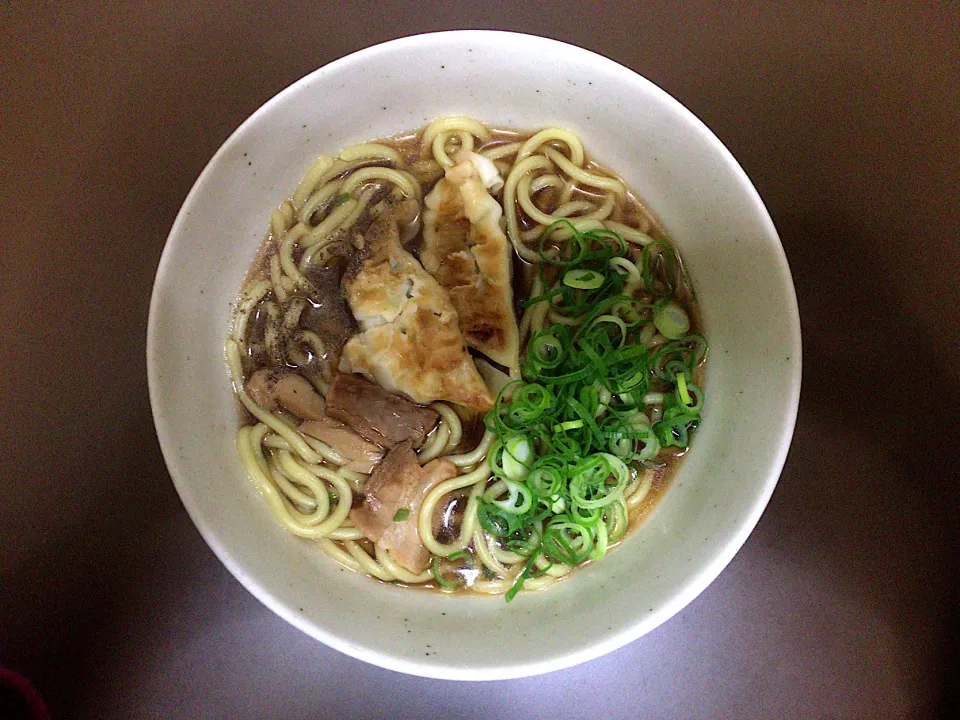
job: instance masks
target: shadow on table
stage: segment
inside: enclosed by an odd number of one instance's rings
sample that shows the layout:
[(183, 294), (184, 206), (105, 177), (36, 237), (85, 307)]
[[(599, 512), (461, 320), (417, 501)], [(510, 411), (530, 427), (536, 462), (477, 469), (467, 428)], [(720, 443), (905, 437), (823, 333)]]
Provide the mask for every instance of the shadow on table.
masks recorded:
[[(809, 538), (825, 551), (824, 564), (851, 576), (848, 586), (866, 591), (891, 617), (905, 646), (915, 649), (919, 672), (940, 672), (941, 694), (936, 712), (950, 715), (958, 704), (955, 668), (957, 664), (957, 497), (960, 390), (957, 369), (949, 365), (949, 343), (956, 343), (958, 323), (945, 319), (943, 334), (932, 338), (899, 300), (898, 288), (910, 280), (909, 256), (888, 264), (902, 271), (897, 277), (886, 277), (877, 253), (898, 253), (896, 244), (878, 247), (854, 227), (818, 225), (814, 216), (786, 216), (777, 221), (797, 284), (804, 341), (800, 424), (814, 412), (820, 424), (837, 428), (831, 436), (814, 439), (818, 447), (805, 449), (805, 458), (816, 457), (816, 450), (831, 457), (824, 465), (838, 469), (829, 489), (789, 484), (798, 477), (789, 461), (778, 494), (790, 494), (783, 511), (809, 514), (796, 522), (824, 531), (827, 538)], [(855, 464), (865, 456), (842, 444), (852, 439), (874, 446), (883, 466), (874, 472)], [(939, 647), (939, 657), (930, 663), (930, 647)], [(833, 495), (835, 508), (823, 501)]]

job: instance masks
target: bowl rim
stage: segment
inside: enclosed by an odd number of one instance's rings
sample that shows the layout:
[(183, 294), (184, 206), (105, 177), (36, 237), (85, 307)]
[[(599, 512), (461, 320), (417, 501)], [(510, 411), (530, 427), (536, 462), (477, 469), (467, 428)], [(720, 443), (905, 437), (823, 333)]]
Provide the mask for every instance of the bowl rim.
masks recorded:
[[(787, 458), (798, 414), (802, 369), (802, 340), (797, 296), (786, 254), (775, 226), (756, 188), (731, 152), (707, 125), (675, 98), (643, 75), (601, 54), (573, 44), (537, 35), (498, 30), (451, 30), (410, 35), (364, 47), (312, 70), (274, 95), (251, 114), (225, 139), (195, 180), (183, 202), (167, 236), (154, 279), (147, 324), (146, 355), (149, 394), (154, 425), (168, 472), (188, 515), (217, 558), (250, 593), (279, 616), (308, 635), (349, 656), (391, 670), (428, 678), (483, 681), (521, 678), (567, 668), (621, 648), (659, 626), (688, 605), (713, 582), (737, 554), (755, 528), (774, 491)], [(784, 421), (778, 430), (777, 449), (768, 466), (762, 492), (757, 495), (737, 530), (714, 559), (680, 583), (675, 594), (660, 608), (607, 637), (541, 661), (513, 664), (507, 662), (483, 670), (399, 658), (372, 647), (361, 646), (331, 633), (296, 612), (245, 570), (241, 561), (222, 542), (191, 498), (189, 474), (173, 452), (172, 431), (159, 408), (163, 405), (155, 350), (159, 339), (158, 314), (163, 279), (173, 262), (173, 247), (197, 195), (218, 162), (240, 135), (289, 96), (297, 93), (317, 75), (336, 72), (345, 66), (399, 49), (428, 48), (433, 42), (455, 38), (466, 42), (492, 36), (515, 42), (535, 42), (559, 51), (578, 54), (586, 60), (645, 85), (650, 93), (693, 124), (726, 162), (753, 206), (777, 259), (780, 280), (786, 291), (786, 315), (791, 343), (791, 360), (784, 372), (790, 374), (789, 393), (784, 402)]]

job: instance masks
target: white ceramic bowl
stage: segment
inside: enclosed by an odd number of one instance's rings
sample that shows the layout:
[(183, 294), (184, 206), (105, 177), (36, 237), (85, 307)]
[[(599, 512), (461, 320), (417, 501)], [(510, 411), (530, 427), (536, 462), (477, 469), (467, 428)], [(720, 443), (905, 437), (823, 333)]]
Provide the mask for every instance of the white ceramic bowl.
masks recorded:
[[(187, 511), (215, 553), (249, 591), (290, 623), (334, 648), (377, 665), (423, 676), (476, 680), (525, 676), (570, 666), (618, 648), (658, 626), (690, 602), (723, 570), (754, 528), (777, 482), (792, 434), (799, 397), (801, 349), (797, 306), (788, 266), (774, 226), (749, 179), (720, 141), (675, 99), (629, 69), (583, 49), (541, 38), (500, 32), (463, 31), (409, 37), (363, 50), (319, 69), (268, 101), (225, 142), (198, 178), (172, 228), (157, 273), (149, 318), (147, 359), (153, 414), (166, 462)], [(674, 483), (647, 522), (601, 562), (544, 592), (522, 594), (509, 605), (501, 597), (455, 596), (392, 587), (342, 569), (309, 542), (290, 535), (277, 524), (240, 466), (234, 442), (237, 414), (222, 355), (230, 308), (276, 204), (290, 194), (314, 157), (352, 143), (418, 128), (437, 116), (459, 112), (492, 124), (531, 129), (556, 124), (576, 130), (593, 156), (621, 173), (671, 231), (699, 294), (710, 349), (704, 421)]]

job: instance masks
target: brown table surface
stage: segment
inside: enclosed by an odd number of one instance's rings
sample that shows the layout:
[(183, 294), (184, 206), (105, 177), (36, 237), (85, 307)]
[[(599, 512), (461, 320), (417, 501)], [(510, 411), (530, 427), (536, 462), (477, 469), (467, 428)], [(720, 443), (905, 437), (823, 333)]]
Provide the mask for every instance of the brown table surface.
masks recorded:
[[(3, 0), (0, 4), (0, 317), (0, 663), (29, 675), (59, 718), (301, 718), (326, 717), (881, 718), (934, 717), (956, 708), (957, 472), (960, 346), (960, 11), (957, 4), (778, 3), (346, 2), (137, 2), (37, 3)], [(796, 436), (778, 488), (755, 533), (722, 576), (675, 619), (618, 652), (564, 672), (492, 685), (425, 680), (381, 670), (332, 651), (283, 622), (249, 595), (207, 548), (180, 504), (163, 463), (150, 417), (144, 360), (145, 326), (154, 271), (175, 213), (204, 164), (233, 129), (265, 100), (312, 69), (357, 49), (401, 35), (450, 28), (502, 28), (548, 35), (600, 51), (654, 80), (704, 120), (729, 147), (758, 187), (781, 233), (797, 285), (804, 335), (804, 384)]]

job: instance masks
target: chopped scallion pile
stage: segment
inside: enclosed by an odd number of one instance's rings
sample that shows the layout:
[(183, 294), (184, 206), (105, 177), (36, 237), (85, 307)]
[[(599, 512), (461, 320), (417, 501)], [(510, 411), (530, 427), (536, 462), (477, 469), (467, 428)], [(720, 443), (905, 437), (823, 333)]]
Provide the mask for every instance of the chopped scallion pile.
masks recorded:
[[(559, 221), (546, 230), (539, 245), (541, 281), (548, 291), (523, 303), (527, 307), (544, 302), (566, 321), (548, 325), (529, 339), (521, 377), (503, 388), (485, 422), (498, 439), (487, 457), (498, 489), (481, 497), (478, 512), (479, 525), (506, 549), (529, 558), (505, 599), (510, 602), (527, 580), (543, 573), (554, 563), (573, 565), (600, 558), (626, 532), (628, 517), (625, 493), (637, 479), (637, 467), (655, 458), (663, 446), (686, 448), (701, 419), (704, 392), (690, 380), (708, 350), (703, 336), (689, 333), (690, 317), (674, 296), (681, 282), (674, 250), (659, 240), (645, 246), (641, 256), (643, 287), (635, 292), (625, 293), (626, 276), (617, 269), (630, 260), (627, 243), (617, 234), (603, 229), (580, 233), (569, 221)], [(650, 325), (669, 341), (649, 349), (639, 338)], [(662, 415), (651, 425), (646, 398), (662, 403)], [(566, 239), (559, 244), (551, 239), (555, 231), (563, 229)]]

